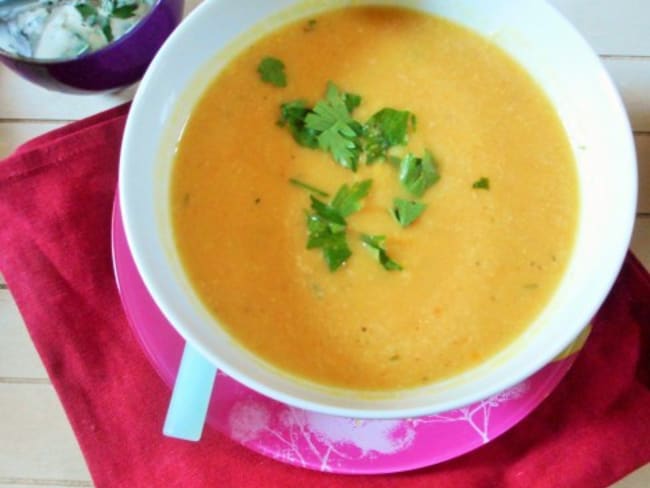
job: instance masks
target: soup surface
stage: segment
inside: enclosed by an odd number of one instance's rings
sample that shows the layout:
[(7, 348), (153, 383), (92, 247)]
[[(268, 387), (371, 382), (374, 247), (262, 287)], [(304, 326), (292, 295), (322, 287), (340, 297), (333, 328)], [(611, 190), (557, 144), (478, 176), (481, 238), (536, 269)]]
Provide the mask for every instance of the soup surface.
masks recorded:
[[(261, 39), (234, 58), (209, 87), (193, 111), (180, 140), (172, 178), (172, 218), (177, 248), (195, 291), (233, 337), (260, 358), (294, 376), (331, 386), (362, 390), (392, 390), (413, 387), (459, 374), (498, 353), (527, 328), (551, 297), (570, 259), (577, 224), (578, 190), (575, 164), (566, 134), (549, 101), (525, 71), (494, 44), (459, 26), (418, 12), (396, 8), (360, 7), (334, 11), (285, 27)], [(433, 152), (441, 178), (419, 198), (407, 192), (394, 165), (384, 161), (369, 165), (361, 161), (356, 172), (338, 165), (327, 151), (300, 146), (287, 128), (277, 124), (281, 104), (301, 98), (310, 106), (323, 98), (328, 81), (363, 98), (352, 117), (363, 122), (385, 107), (411, 111), (418, 119), (405, 147), (395, 149), (400, 156)], [(314, 186), (333, 196), (342, 185), (372, 179), (372, 185), (359, 211), (347, 217), (346, 237), (352, 255), (335, 271), (330, 271), (320, 249), (307, 249), (308, 232), (305, 215), (310, 209), (310, 192), (288, 182), (291, 177)], [(416, 221), (403, 229), (390, 213), (395, 197), (427, 205)], [(403, 270), (386, 271), (360, 239), (362, 234), (385, 235), (386, 252)], [(286, 87), (263, 82), (259, 74), (260, 61), (271, 56), (285, 65)]]

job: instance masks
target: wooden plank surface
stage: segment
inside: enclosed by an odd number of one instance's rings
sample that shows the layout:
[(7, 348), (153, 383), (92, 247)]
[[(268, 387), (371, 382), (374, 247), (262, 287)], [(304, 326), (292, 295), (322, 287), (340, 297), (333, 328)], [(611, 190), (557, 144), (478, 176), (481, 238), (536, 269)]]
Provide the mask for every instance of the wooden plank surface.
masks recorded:
[(77, 443), (53, 388), (50, 384), (0, 384), (0, 405), (2, 405), (2, 417), (0, 427), (0, 483), (10, 484), (14, 480), (30, 479), (89, 481), (90, 477)]
[[(634, 131), (650, 132), (650, 57), (638, 58), (618, 58), (606, 57), (601, 59), (621, 94), (628, 113)], [(648, 22), (650, 27), (650, 16)]]
[(648, 0), (549, 0), (552, 4), (570, 20), (597, 52), (608, 55), (639, 56), (647, 56), (650, 52), (650, 37), (648, 33), (649, 5)]
[[(45, 370), (36, 352), (13, 299), (9, 291), (5, 289), (0, 289), (0, 335), (1, 339), (0, 354), (0, 385), (10, 383), (20, 382), (49, 381)], [(4, 419), (0, 419), (1, 425)]]
[[(37, 355), (14, 303), (0, 274), (0, 413), (0, 488), (37, 488), (88, 487), (93, 485), (71, 429)], [(650, 0), (550, 0), (553, 4), (573, 22), (599, 54), (621, 93), (634, 128), (639, 162), (639, 204), (632, 249), (646, 266), (650, 269), (650, 28)], [(8, 154), (18, 145), (69, 120), (75, 120), (123, 103), (132, 97), (136, 87), (117, 93), (91, 96), (65, 95), (46, 91), (24, 81), (0, 66), (0, 159)], [(650, 486), (650, 464), (616, 484), (615, 488), (638, 488)], [(201, 0), (188, 0), (188, 11)]]

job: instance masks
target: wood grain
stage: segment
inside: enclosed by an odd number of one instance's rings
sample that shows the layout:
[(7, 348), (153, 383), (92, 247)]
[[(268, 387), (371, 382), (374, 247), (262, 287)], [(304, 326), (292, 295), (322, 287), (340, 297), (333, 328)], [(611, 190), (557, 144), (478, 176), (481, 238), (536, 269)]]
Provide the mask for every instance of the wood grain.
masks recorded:
[(0, 389), (0, 405), (2, 405), (2, 417), (0, 427), (0, 483), (10, 484), (11, 479), (59, 480), (75, 480), (88, 482), (90, 477), (77, 443), (58, 399), (51, 385), (15, 384), (1, 384)]
[(639, 189), (638, 204), (637, 208), (639, 213), (650, 214), (650, 133), (646, 134), (638, 135), (635, 138), (637, 153), (637, 157), (639, 173)]
[(647, 270), (650, 270), (650, 216), (643, 216), (637, 218), (631, 245), (631, 249), (643, 264)]
[(550, 0), (551, 4), (555, 5), (582, 34), (598, 53), (609, 55), (633, 55), (644, 56), (650, 54), (650, 37), (648, 33), (648, 20), (650, 16), (650, 2), (646, 0)]
[[(49, 382), (46, 372), (36, 352), (26, 329), (22, 318), (9, 291), (5, 289), (0, 289), (0, 386), (10, 382), (39, 380)], [(0, 426), (4, 420), (0, 418)]]
[(58, 122), (4, 122), (0, 121), (0, 159), (5, 157), (15, 150), (17, 146), (37, 136), (49, 131), (57, 128), (64, 124), (62, 121)]
[(641, 132), (650, 132), (650, 57), (644, 58), (604, 58), (603, 63), (610, 74), (622, 96), (633, 130)]

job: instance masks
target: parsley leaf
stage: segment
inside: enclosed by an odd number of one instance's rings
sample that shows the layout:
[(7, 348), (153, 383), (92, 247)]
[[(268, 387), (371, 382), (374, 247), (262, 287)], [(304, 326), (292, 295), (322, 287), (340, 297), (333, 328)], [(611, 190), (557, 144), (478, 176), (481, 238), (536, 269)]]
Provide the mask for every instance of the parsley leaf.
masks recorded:
[(365, 149), (367, 152), (366, 160), (369, 165), (380, 159), (385, 159), (387, 150), (396, 145), (403, 145), (407, 143), (408, 139), (407, 135), (410, 121), (414, 127), (414, 116), (408, 111), (402, 111), (390, 108), (384, 108), (372, 116), (365, 125), (363, 129), (363, 133), (365, 140)]
[(485, 177), (480, 178), (480, 179), (473, 183), (472, 188), (477, 189), (482, 189), (489, 190), (490, 188), (490, 180)]
[(96, 18), (98, 14), (95, 7), (87, 3), (81, 3), (75, 5), (75, 9), (79, 12), (85, 22), (91, 17), (93, 16)]
[(422, 158), (418, 158), (412, 154), (408, 154), (400, 163), (399, 179), (404, 187), (412, 194), (417, 197), (421, 197), (427, 189), (439, 181), (440, 177), (438, 166), (430, 151), (427, 150)]
[(372, 180), (363, 180), (365, 181), (358, 182), (349, 187), (347, 185), (343, 185), (339, 190), (332, 201), (331, 206), (344, 218), (358, 211), (362, 208), (362, 199), (366, 197), (372, 185)]
[(344, 218), (339, 214), (337, 210), (312, 196), (311, 199), (313, 213), (307, 215), (307, 224), (309, 235), (307, 245), (308, 249), (320, 248), (330, 271), (335, 271), (351, 256), (351, 252), (347, 243), (345, 231), (346, 231), (346, 223)]
[(295, 100), (281, 105), (281, 113), (278, 125), (283, 127), (288, 126), (292, 134), (295, 141), (302, 146), (314, 149), (318, 148), (319, 145), (316, 131), (306, 127), (305, 118), (312, 111), (306, 106), (306, 102), (302, 100)]
[(413, 223), (423, 213), (427, 205), (416, 201), (409, 201), (397, 198), (394, 201), (394, 205), (392, 213), (396, 220), (402, 227), (406, 227)]
[(373, 180), (366, 180), (350, 186), (344, 184), (336, 194), (331, 203), (327, 204), (311, 195), (311, 208), (312, 212), (307, 214), (308, 239), (307, 244), (308, 249), (320, 248), (330, 271), (335, 271), (352, 255), (346, 239), (347, 222), (345, 218), (355, 212), (359, 211), (362, 207), (362, 200), (368, 194)]
[(360, 135), (362, 129), (359, 123), (353, 120), (350, 112), (361, 103), (361, 98), (357, 95), (342, 93), (334, 83), (329, 81), (325, 97), (316, 104), (312, 112), (307, 114), (305, 120), (307, 128), (316, 131), (320, 148), (331, 153), (337, 163), (346, 168), (356, 171), (361, 150)]
[(328, 197), (329, 195), (328, 193), (313, 186), (294, 178), (290, 178), (289, 181), (294, 186), (301, 188), (319, 196), (324, 197)]
[(113, 8), (112, 13), (111, 11), (111, 16), (120, 19), (126, 19), (130, 18), (134, 16), (138, 6), (134, 4), (129, 5), (121, 5), (123, 6)]
[(284, 63), (279, 59), (271, 57), (265, 57), (260, 63), (257, 70), (262, 80), (275, 86), (280, 87), (287, 87), (287, 81)]
[(109, 18), (108, 20), (107, 18), (103, 24), (101, 29), (106, 39), (109, 43), (113, 41), (114, 38), (110, 22)]
[(374, 236), (363, 234), (361, 237), (363, 244), (370, 250), (373, 255), (386, 270), (391, 271), (399, 271), (403, 269), (401, 265), (400, 265), (389, 257), (385, 249), (385, 245), (386, 237), (379, 235)]
[(362, 97), (360, 95), (351, 93), (344, 93), (344, 98), (345, 104), (349, 112), (351, 113), (357, 108), (358, 108), (362, 101)]
[(311, 207), (316, 214), (318, 216), (323, 219), (329, 224), (336, 225), (336, 229), (330, 225), (331, 228), (337, 232), (342, 230), (347, 226), (345, 219), (336, 208), (323, 202), (312, 196), (311, 199), (312, 204)]

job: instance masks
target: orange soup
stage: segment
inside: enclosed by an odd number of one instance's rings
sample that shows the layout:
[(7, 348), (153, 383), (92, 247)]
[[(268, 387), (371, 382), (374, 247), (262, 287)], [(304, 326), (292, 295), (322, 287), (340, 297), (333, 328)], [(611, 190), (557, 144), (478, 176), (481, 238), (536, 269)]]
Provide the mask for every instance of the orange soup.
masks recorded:
[(171, 184), (172, 218), (176, 243), (184, 268), (197, 293), (222, 326), (243, 346), (270, 365), (290, 375), (324, 385), (357, 390), (387, 391), (413, 387), (454, 376), (492, 357), (515, 340), (536, 318), (557, 288), (572, 252), (578, 212), (577, 172), (567, 136), (549, 100), (522, 67), (491, 42), (453, 23), (411, 10), (374, 6), (339, 9), (281, 28), (239, 53), (211, 84), (194, 109), (180, 138)]

